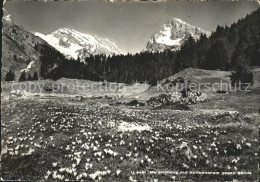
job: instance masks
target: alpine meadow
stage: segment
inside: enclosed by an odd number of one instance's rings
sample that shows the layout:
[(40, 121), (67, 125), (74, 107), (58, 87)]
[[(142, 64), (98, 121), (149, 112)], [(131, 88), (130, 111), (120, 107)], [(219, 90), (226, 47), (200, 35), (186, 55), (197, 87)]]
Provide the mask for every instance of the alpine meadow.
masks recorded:
[(260, 48), (260, 9), (257, 1), (238, 1), (234, 2), (220, 1), (168, 1), (144, 2), (115, 0), (115, 2), (87, 1), (8, 1), (4, 3), (2, 23), (1, 114), (1, 181), (125, 181), (135, 182), (140, 181), (158, 182), (179, 181), (257, 181), (259, 176)]

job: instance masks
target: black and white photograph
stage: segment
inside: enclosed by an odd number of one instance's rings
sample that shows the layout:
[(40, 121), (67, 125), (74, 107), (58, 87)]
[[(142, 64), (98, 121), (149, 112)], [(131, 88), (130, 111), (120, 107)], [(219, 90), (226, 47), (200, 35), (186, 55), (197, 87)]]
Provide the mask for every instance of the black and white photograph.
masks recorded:
[(260, 0), (218, 0), (150, 0), (144, 1), (130, 0), (2, 0), (1, 87), (1, 136), (0, 181), (40, 181), (132, 182), (211, 181), (259, 181), (260, 80)]

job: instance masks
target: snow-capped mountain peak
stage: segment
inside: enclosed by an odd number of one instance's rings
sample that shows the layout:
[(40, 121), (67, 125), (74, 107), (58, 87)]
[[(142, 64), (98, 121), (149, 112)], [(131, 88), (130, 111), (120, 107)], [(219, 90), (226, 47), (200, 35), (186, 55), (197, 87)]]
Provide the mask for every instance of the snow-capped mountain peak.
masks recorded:
[(43, 39), (67, 57), (71, 57), (75, 59), (81, 58), (79, 59), (83, 61), (85, 57), (89, 57), (90, 55), (103, 54), (109, 55), (118, 54), (122, 54), (123, 52), (119, 49), (115, 43), (106, 38), (101, 38), (89, 34), (85, 34), (77, 31), (73, 29), (63, 28), (61, 28), (52, 33), (48, 35), (44, 35), (40, 33), (35, 33), (35, 35), (40, 37)]
[(161, 28), (160, 31), (155, 34), (148, 42), (146, 47), (148, 51), (153, 51), (151, 52), (157, 51), (161, 52), (167, 49), (172, 50), (179, 50), (181, 46), (189, 36), (191, 36), (196, 40), (198, 40), (203, 33), (207, 36), (211, 35), (209, 34), (211, 33), (202, 29), (189, 24), (178, 18), (172, 18), (168, 24), (164, 24)]

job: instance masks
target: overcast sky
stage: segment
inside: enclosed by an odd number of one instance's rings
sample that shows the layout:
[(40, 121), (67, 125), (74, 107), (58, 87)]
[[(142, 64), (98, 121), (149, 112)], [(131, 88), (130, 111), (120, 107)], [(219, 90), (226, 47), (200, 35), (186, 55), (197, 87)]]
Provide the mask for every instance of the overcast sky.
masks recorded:
[(123, 51), (132, 53), (139, 52), (144, 49), (149, 38), (158, 31), (163, 24), (169, 22), (170, 18), (177, 17), (189, 23), (209, 31), (215, 30), (218, 25), (229, 25), (253, 11), (259, 7), (258, 3), (250, 1), (229, 2), (225, 1), (217, 2), (212, 1), (206, 2), (185, 2), (149, 3), (117, 3), (95, 2), (73, 2), (69, 1), (47, 2), (28, 2), (7, 2), (4, 6), (8, 12), (12, 15), (15, 21), (26, 29), (30, 31), (40, 32), (44, 34), (48, 34), (60, 28), (71, 28), (81, 32), (99, 36), (99, 37), (108, 38), (116, 43)]

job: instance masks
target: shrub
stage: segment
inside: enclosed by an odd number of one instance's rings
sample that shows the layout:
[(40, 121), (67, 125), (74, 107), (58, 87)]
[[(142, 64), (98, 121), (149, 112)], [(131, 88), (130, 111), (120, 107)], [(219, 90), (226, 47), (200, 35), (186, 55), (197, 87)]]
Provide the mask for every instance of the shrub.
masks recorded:
[(234, 72), (232, 72), (231, 76), (230, 74), (231, 83), (233, 86), (238, 83), (240, 82), (242, 84), (253, 84), (253, 73), (251, 71), (250, 72), (246, 66), (239, 65)]
[(243, 84), (253, 84), (253, 74), (249, 69), (249, 62), (247, 58), (243, 56), (238, 56), (236, 60), (236, 65), (233, 72), (230, 77), (232, 85), (234, 86), (236, 84), (240, 82), (242, 85), (243, 87)]

